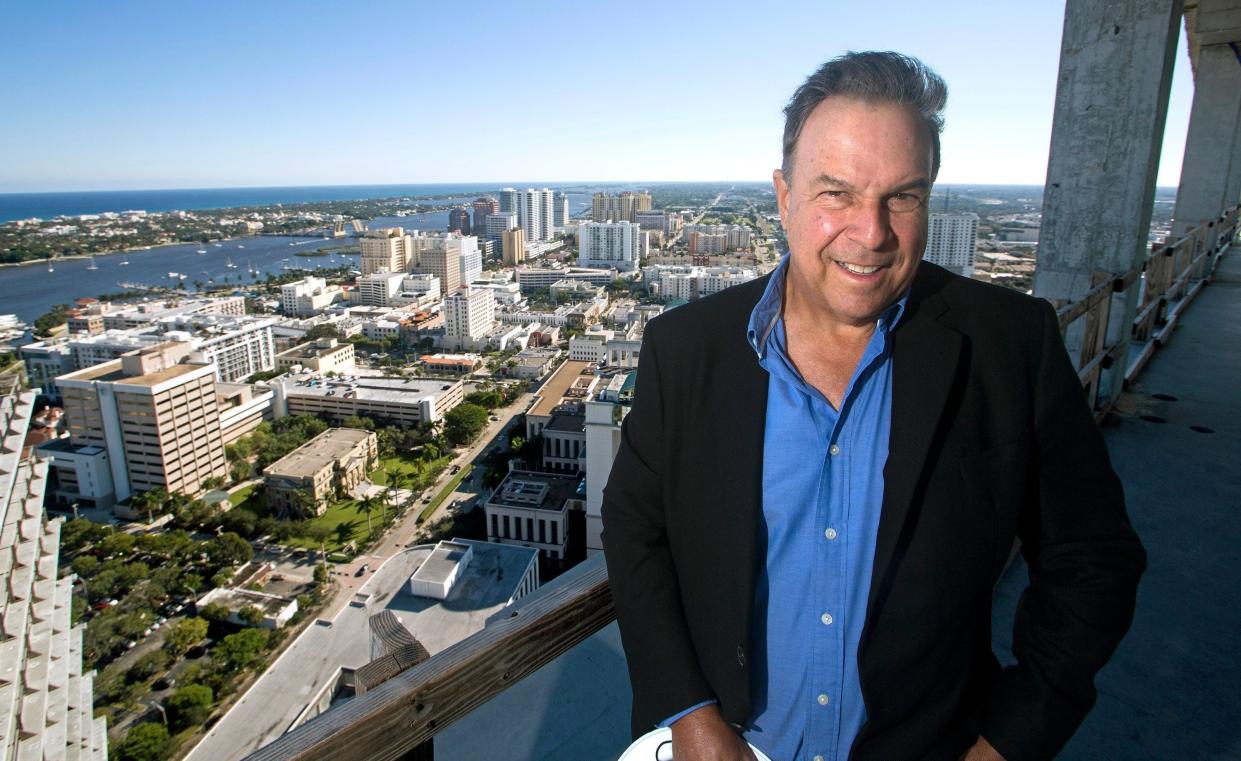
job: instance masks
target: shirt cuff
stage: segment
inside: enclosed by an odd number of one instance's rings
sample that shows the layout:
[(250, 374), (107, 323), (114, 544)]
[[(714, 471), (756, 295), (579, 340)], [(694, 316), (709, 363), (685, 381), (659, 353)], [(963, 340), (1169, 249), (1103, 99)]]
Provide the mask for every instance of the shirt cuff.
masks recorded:
[(698, 709), (708, 705), (716, 704), (718, 700), (707, 700), (692, 706), (664, 720), (656, 725), (657, 728), (666, 728), (681, 718)]

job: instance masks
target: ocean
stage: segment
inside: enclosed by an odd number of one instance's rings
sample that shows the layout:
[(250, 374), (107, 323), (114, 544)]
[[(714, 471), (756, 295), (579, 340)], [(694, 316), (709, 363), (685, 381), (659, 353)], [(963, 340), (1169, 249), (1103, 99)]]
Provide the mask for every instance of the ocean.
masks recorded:
[(356, 200), (404, 196), (415, 197), (430, 196), (439, 198), (486, 193), (495, 194), (501, 187), (557, 187), (557, 184), (541, 182), (479, 183), (311, 186), (103, 191), (26, 193), (0, 193), (0, 222), (32, 218), (48, 219), (61, 215), (69, 216), (131, 210), (160, 211), (208, 209), (323, 201)]

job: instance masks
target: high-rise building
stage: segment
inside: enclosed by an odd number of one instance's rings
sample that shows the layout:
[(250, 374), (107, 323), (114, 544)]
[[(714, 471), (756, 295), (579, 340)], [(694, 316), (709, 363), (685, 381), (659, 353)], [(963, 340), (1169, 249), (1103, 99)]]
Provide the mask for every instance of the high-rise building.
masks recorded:
[[(751, 248), (752, 243), (752, 231), (748, 226), (736, 224), (730, 225), (721, 224), (711, 225), (701, 225), (685, 225), (684, 232), (691, 247), (691, 253), (721, 253), (732, 250), (743, 250)], [(704, 236), (720, 236), (718, 237), (703, 238), (698, 250), (693, 249), (695, 233)]]
[(518, 226), (517, 219), (517, 215), (515, 211), (507, 211), (505, 212), (497, 212), (488, 217), (486, 225), (486, 236), (489, 240), (500, 242), (505, 231), (516, 229)]
[(532, 189), (518, 190), (511, 188), (505, 188), (500, 191), (500, 212), (516, 212), (518, 226), (524, 230), (526, 242), (551, 241), (554, 237), (554, 193), (549, 189)]
[(16, 376), (0, 376), (0, 537), (4, 583), (0, 585), (0, 611), (3, 615), (4, 641), (0, 656), (0, 759), (79, 759), (83, 761), (104, 761), (108, 758), (106, 718), (93, 718), (93, 672), (84, 672), (82, 659), (85, 622), (74, 624), (71, 612), (75, 575), (58, 573), (61, 519), (48, 520), (43, 506), (49, 486), (49, 462), (26, 448), (25, 441), (38, 392), (21, 392)]
[(578, 265), (586, 268), (613, 267), (622, 272), (634, 271), (638, 266), (639, 260), (647, 255), (647, 232), (642, 230), (637, 223), (621, 221), (617, 222), (583, 222), (578, 228), (579, 253)]
[(477, 236), (484, 236), (487, 231), (487, 222), (490, 215), (499, 213), (499, 204), (497, 199), (488, 196), (476, 198), (472, 204), (473, 212), (471, 232)]
[(369, 231), (360, 239), (361, 255), (360, 271), (364, 276), (385, 269), (390, 272), (406, 271), (409, 263), (411, 243), (403, 228), (395, 227)]
[(635, 222), (637, 213), (651, 210), (651, 197), (648, 191), (631, 192), (625, 191), (616, 195), (600, 192), (595, 193), (592, 198), (592, 220), (597, 222), (618, 221)]
[(967, 277), (973, 275), (976, 238), (979, 216), (973, 213), (931, 213), (929, 217), (928, 225), (927, 244), (923, 258), (927, 261), (937, 264)]
[(476, 342), (492, 330), (495, 323), (495, 300), (489, 291), (484, 289), (472, 289), (467, 287), (454, 290), (444, 300), (445, 330), (445, 343), (450, 350), (474, 348)]
[(170, 342), (136, 351), (115, 360), (58, 377), (71, 443), (76, 448), (94, 447), (106, 453), (116, 500), (122, 502), (135, 493), (162, 487), (170, 493), (198, 494), (207, 479), (228, 474), (215, 383), (215, 367), (185, 343)]
[(471, 230), (470, 215), (468, 210), (464, 207), (453, 208), (449, 213), (448, 231), (470, 235)]
[(459, 248), (461, 283), (468, 284), (482, 275), (482, 253), (479, 248), (476, 236), (471, 235), (462, 237), (455, 243)]
[(301, 280), (281, 286), (281, 312), (287, 316), (294, 317), (305, 317), (312, 316), (342, 297), (341, 288), (334, 286), (329, 286), (324, 278), (309, 276)]
[(570, 219), (568, 198), (564, 191), (556, 192), (555, 200), (554, 217), (554, 226), (562, 230), (566, 225)]
[(524, 235), (520, 227), (503, 231), (501, 240), (503, 264), (507, 266), (516, 266), (525, 260)]
[(452, 248), (445, 246), (419, 251), (414, 265), (411, 269), (412, 272), (432, 275), (439, 279), (441, 289), (447, 293), (457, 288), (462, 284), (461, 257), (458, 248)]

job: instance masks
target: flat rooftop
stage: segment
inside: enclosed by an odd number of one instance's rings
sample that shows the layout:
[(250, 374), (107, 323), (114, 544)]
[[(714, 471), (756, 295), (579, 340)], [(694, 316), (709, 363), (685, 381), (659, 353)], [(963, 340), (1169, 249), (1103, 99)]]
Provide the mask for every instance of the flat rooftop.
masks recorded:
[(441, 380), (407, 378), (350, 376), (351, 380), (313, 376), (294, 376), (285, 383), (286, 393), (291, 396), (342, 396), (349, 394), (360, 400), (404, 404), (413, 404), (428, 396), (436, 399), (450, 391), (455, 383)]
[(581, 497), (579, 490), (582, 476), (563, 476), (523, 471), (512, 471), (504, 479), (487, 502), (498, 507), (536, 509), (559, 512), (563, 510), (567, 500)]
[(121, 361), (118, 359), (84, 369), (62, 376), (65, 380), (121, 383), (129, 385), (153, 386), (202, 369), (205, 365), (193, 363), (181, 363), (155, 372), (134, 376), (127, 375), (123, 372)]
[(528, 414), (533, 415), (549, 416), (555, 407), (567, 402), (580, 402), (586, 398), (587, 389), (594, 380), (593, 363), (585, 361), (570, 360), (563, 363), (536, 392), (537, 401)]
[(326, 467), (351, 453), (359, 444), (375, 434), (365, 430), (344, 428), (327, 429), (308, 442), (266, 468), (264, 474), (278, 477), (301, 478), (312, 477)]
[(449, 578), (470, 549), (469, 545), (459, 542), (442, 541), (432, 550), (430, 555), (413, 575), (413, 579), (429, 581), (434, 583), (441, 584)]
[(348, 350), (353, 345), (346, 343), (340, 343), (330, 346), (321, 346), (314, 342), (309, 342), (294, 347), (278, 354), (276, 359), (306, 359), (327, 357), (339, 352)]

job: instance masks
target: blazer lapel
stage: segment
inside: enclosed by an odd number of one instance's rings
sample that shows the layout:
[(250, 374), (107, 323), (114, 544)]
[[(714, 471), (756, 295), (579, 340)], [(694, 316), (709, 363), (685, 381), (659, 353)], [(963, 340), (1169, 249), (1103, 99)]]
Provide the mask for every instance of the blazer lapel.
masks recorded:
[(882, 597), (890, 567), (900, 551), (902, 533), (936, 433), (941, 426), (944, 410), (956, 379), (962, 344), (961, 335), (939, 323), (937, 318), (948, 308), (933, 288), (934, 280), (924, 263), (910, 298), (912, 314), (894, 331), (892, 417), (888, 456), (884, 471), (884, 494), (866, 616), (867, 621), (873, 620), (872, 612)]

